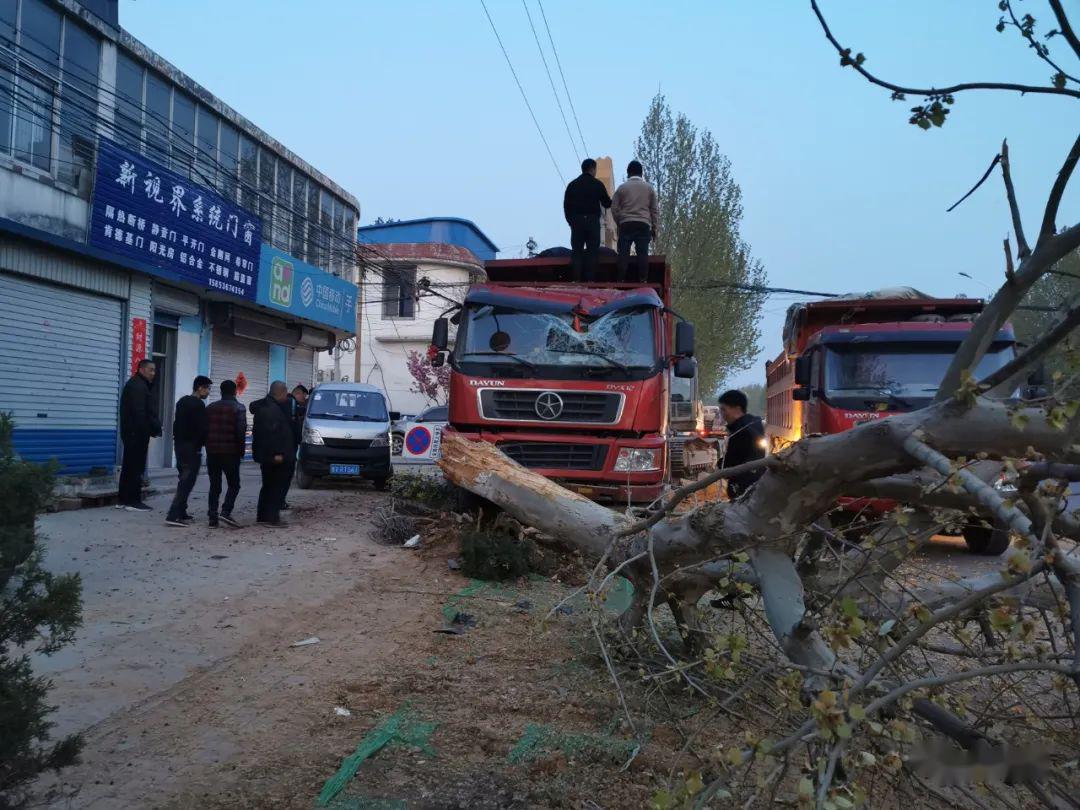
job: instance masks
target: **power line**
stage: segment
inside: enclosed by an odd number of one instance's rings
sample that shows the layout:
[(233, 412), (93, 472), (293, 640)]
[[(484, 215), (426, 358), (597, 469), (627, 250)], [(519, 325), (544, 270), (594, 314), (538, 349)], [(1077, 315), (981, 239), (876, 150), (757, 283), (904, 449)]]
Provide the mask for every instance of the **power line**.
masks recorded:
[(541, 0), (537, 0), (548, 36), (549, 40), (558, 68), (564, 88), (573, 116), (582, 145), (584, 153), (588, 155), (589, 151), (585, 143), (580, 125), (568, 86), (548, 22)]
[(523, 87), (513, 66), (509, 56), (486, 5), (485, 0), (479, 0), (506, 61), (540, 137), (543, 142), (554, 168), (562, 183), (566, 182), (530, 103)]
[(534, 38), (536, 43), (561, 117), (573, 150), (576, 158), (580, 163), (581, 157), (579, 153), (558, 93), (534, 24), (528, 8), (527, 0), (521, 0)]

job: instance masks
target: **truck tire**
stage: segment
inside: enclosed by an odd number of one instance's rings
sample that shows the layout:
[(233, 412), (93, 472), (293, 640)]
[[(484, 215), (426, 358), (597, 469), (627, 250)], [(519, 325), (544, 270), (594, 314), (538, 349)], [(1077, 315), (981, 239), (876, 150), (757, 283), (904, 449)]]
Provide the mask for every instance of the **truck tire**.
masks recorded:
[(315, 479), (311, 474), (307, 473), (298, 465), (296, 471), (295, 480), (298, 488), (304, 490), (311, 489), (314, 483)]
[(998, 556), (1008, 549), (1010, 544), (1010, 534), (1008, 530), (1001, 528), (997, 522), (993, 527), (979, 523), (968, 523), (963, 527), (962, 534), (969, 550), (976, 554), (987, 556)]

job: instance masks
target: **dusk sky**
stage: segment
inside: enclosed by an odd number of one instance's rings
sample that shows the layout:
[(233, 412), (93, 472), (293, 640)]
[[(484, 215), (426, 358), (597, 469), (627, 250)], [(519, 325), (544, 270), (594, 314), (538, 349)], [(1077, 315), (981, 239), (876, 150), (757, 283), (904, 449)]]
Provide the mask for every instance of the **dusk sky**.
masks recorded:
[[(1037, 229), (1046, 192), (1080, 124), (1074, 101), (983, 92), (958, 96), (946, 127), (926, 133), (907, 124), (908, 107), (840, 67), (806, 1), (676, 2), (546, 0), (543, 4), (588, 148), (593, 156), (611, 155), (620, 178), (650, 100), (659, 89), (701, 128), (710, 130), (730, 159), (744, 196), (743, 234), (776, 286), (839, 292), (906, 284), (934, 294), (982, 296), (999, 283), (1003, 270), (1002, 240), (1011, 229), (998, 176), (955, 211), (944, 213), (980, 176), (1006, 136), (1028, 233)], [(543, 247), (568, 243), (561, 210), (562, 183), (534, 127), (478, 0), (377, 3), (356, 0), (120, 0), (120, 25), (359, 198), (364, 225), (380, 217), (460, 216), (473, 220), (499, 245), (503, 257), (519, 256), (530, 235)], [(1051, 70), (1032, 55), (1014, 31), (996, 34), (997, 4), (991, 0), (876, 2), (823, 0), (822, 7), (840, 41), (867, 55), (867, 67), (900, 84), (937, 85), (970, 80), (1012, 80), (1048, 85)], [(577, 173), (577, 161), (552, 93), (522, 2), (487, 0), (490, 11), (566, 181)], [(730, 383), (764, 382), (764, 360), (779, 352), (783, 312), (794, 296), (774, 294), (763, 307), (762, 352), (750, 370), (733, 376)], [(527, 1), (560, 93), (562, 88), (536, 0)], [(1080, 196), (1074, 185), (1062, 208), (1061, 223), (1076, 221)], [(1023, 3), (1046, 30), (1051, 11), (1038, 0)]]

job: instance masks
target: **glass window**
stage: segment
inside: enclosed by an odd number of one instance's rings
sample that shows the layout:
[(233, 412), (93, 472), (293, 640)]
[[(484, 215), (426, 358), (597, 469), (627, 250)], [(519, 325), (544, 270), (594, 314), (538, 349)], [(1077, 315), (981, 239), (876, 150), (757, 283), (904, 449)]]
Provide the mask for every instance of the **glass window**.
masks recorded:
[(344, 224), (344, 205), (338, 198), (333, 199), (333, 233), (331, 237), (331, 242), (333, 253), (332, 267), (337, 275), (343, 275), (347, 251), (347, 247), (342, 235)]
[(329, 192), (324, 189), (321, 192), (321, 200), (318, 232), (320, 248), (320, 254), (322, 262), (319, 266), (331, 272), (335, 270), (336, 246), (332, 241), (333, 201)]
[(272, 237), (274, 222), (274, 205), (276, 165), (276, 158), (265, 149), (259, 148), (259, 200), (258, 213), (262, 220), (264, 238), (270, 241)]
[(196, 179), (193, 169), (196, 107), (194, 99), (178, 90), (173, 90), (173, 101), (171, 135), (171, 148), (172, 166), (180, 175)]
[(200, 105), (197, 112), (196, 157), (197, 175), (194, 179), (198, 182), (209, 185), (213, 188), (220, 188), (218, 165), (218, 117), (209, 109)]
[(276, 194), (278, 203), (276, 220), (271, 242), (276, 247), (290, 253), (290, 239), (292, 226), (291, 207), (293, 172), (292, 168), (284, 160), (279, 160), (277, 166), (277, 181)]
[(318, 237), (320, 189), (314, 181), (308, 178), (307, 211), (307, 244), (308, 262), (316, 266), (324, 266), (321, 254), (321, 243)]
[(136, 150), (140, 148), (142, 113), (144, 69), (139, 64), (125, 54), (121, 52), (118, 56), (115, 108), (116, 120), (114, 131), (117, 140)]
[(14, 117), (14, 62), (7, 53), (7, 49), (14, 50), (15, 44), (15, 20), (17, 4), (13, 2), (0, 2), (0, 152), (6, 153), (10, 152)]
[(313, 394), (309, 403), (307, 413), (308, 418), (330, 419), (346, 421), (362, 421), (385, 422), (389, 419), (384, 398), (380, 393), (363, 391), (346, 391), (317, 388)]
[(45, 171), (51, 171), (53, 121), (60, 57), (61, 15), (40, 0), (24, 0), (22, 7), (20, 41), (22, 53), (29, 57), (28, 64), (19, 66), (15, 130), (15, 156)]
[(78, 188), (81, 194), (89, 195), (91, 170), (93, 165), (96, 121), (98, 117), (97, 98), (100, 49), (98, 38), (69, 19), (65, 23), (63, 54), (63, 82), (61, 90), (61, 132), (59, 144), (58, 179)]
[(145, 116), (146, 152), (149, 157), (165, 165), (169, 165), (169, 154), (168, 141), (171, 101), (171, 87), (166, 81), (156, 74), (148, 71), (146, 82), (146, 112)]
[(345, 271), (344, 275), (349, 281), (357, 281), (355, 273), (357, 264), (355, 248), (356, 240), (356, 226), (355, 213), (351, 208), (347, 208), (344, 215), (343, 236), (343, 245), (347, 252), (344, 265)]
[(232, 201), (237, 200), (237, 176), (239, 157), (239, 134), (237, 130), (223, 120), (220, 125), (220, 154), (219, 161), (221, 165), (221, 191), (226, 198)]
[(383, 318), (415, 318), (415, 311), (416, 267), (410, 268), (391, 268), (384, 271), (383, 278), (382, 298), (383, 306)]
[(257, 159), (258, 153), (256, 145), (250, 140), (241, 136), (240, 141), (240, 169), (241, 191), (241, 205), (254, 215), (258, 212), (257, 197), (258, 178), (257, 173)]
[(308, 187), (308, 179), (298, 172), (294, 175), (292, 204), (293, 214), (292, 254), (302, 261), (309, 261), (306, 234), (306, 203)]

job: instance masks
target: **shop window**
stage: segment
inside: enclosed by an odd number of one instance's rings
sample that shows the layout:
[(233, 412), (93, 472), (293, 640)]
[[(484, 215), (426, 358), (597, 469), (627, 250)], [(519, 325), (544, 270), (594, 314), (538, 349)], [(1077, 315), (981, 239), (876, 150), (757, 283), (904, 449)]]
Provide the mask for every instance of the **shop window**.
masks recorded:
[(14, 157), (45, 171), (51, 171), (53, 148), (53, 123), (58, 85), (61, 38), (61, 16), (41, 0), (22, 0), (21, 30), (19, 35), (20, 51), (27, 61), (18, 66), (14, 134)]
[(7, 53), (15, 50), (15, 29), (17, 4), (13, 2), (2, 2), (0, 6), (0, 153), (10, 153), (12, 141), (12, 128), (14, 120), (14, 61)]
[(205, 185), (206, 181), (196, 177), (193, 171), (193, 164), (196, 112), (194, 99), (179, 91), (174, 89), (171, 128), (171, 142), (170, 147), (172, 168), (182, 176), (194, 179)]
[(321, 242), (318, 237), (319, 225), (319, 209), (320, 189), (314, 181), (308, 178), (307, 209), (307, 244), (308, 262), (316, 266), (325, 267), (325, 262), (321, 250)]
[(98, 116), (98, 80), (100, 56), (100, 43), (96, 36), (69, 19), (65, 20), (61, 98), (61, 129), (59, 143), (58, 178), (77, 189), (80, 196), (88, 198), (90, 193), (95, 146), (95, 133)]
[(163, 165), (169, 165), (169, 133), (171, 98), (171, 86), (158, 75), (148, 72), (146, 82), (145, 146), (147, 156)]
[(141, 138), (144, 79), (145, 72), (139, 64), (121, 52), (118, 56), (115, 107), (115, 123), (114, 132), (116, 139), (130, 148), (139, 151)]
[(258, 153), (256, 145), (249, 139), (241, 136), (240, 141), (240, 170), (241, 204), (245, 209), (254, 214), (258, 212), (257, 200), (258, 196), (257, 191), (258, 180), (257, 171), (257, 157)]
[(220, 125), (220, 132), (219, 161), (221, 165), (220, 189), (224, 197), (233, 202), (237, 201), (237, 178), (239, 159), (239, 133), (234, 127), (223, 121)]
[(269, 241), (273, 232), (275, 213), (275, 192), (276, 158), (264, 148), (259, 148), (259, 200), (258, 213), (262, 220), (263, 236), (264, 240)]
[(307, 220), (306, 215), (306, 203), (308, 187), (308, 181), (306, 177), (297, 172), (294, 176), (292, 194), (293, 225), (292, 234), (292, 254), (302, 261), (309, 261), (306, 233)]
[(323, 188), (320, 193), (321, 198), (318, 225), (318, 236), (320, 247), (321, 264), (319, 266), (328, 271), (333, 272), (336, 267), (336, 250), (337, 246), (332, 239), (333, 205), (332, 196)]
[(383, 318), (414, 318), (416, 301), (416, 267), (409, 268), (389, 268), (384, 271), (383, 276), (382, 300), (383, 304)]
[(218, 165), (218, 135), (219, 119), (213, 112), (206, 107), (200, 105), (197, 110), (196, 131), (196, 150), (195, 159), (197, 172), (193, 179), (197, 182), (215, 189), (220, 188), (220, 183)]
[[(291, 202), (292, 198), (293, 169), (283, 160), (279, 160), (277, 164), (277, 184), (276, 188), (277, 206), (276, 217), (271, 242), (273, 246), (290, 253), (290, 240), (292, 228)], [(264, 240), (270, 235), (264, 233)]]

